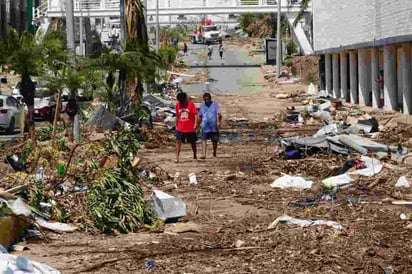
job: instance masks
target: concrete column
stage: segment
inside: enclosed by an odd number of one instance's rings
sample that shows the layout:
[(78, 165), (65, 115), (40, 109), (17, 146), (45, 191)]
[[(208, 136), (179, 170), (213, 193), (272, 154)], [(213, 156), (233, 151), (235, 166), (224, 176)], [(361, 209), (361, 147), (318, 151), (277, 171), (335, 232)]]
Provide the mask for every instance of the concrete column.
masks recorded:
[(397, 50), (394, 45), (385, 45), (384, 48), (384, 110), (395, 110), (397, 106), (397, 65), (396, 67)]
[(346, 101), (349, 97), (348, 90), (348, 76), (347, 59), (348, 57), (347, 52), (341, 52), (340, 55), (340, 90), (341, 98), (344, 98)]
[(324, 90), (326, 89), (325, 80), (326, 82), (325, 75), (325, 55), (320, 55), (319, 58), (318, 68), (319, 72), (319, 88), (320, 90)]
[(371, 84), (370, 77), (371, 79), (370, 60), (370, 54), (368, 49), (361, 49), (359, 50), (358, 51), (358, 63), (359, 85), (359, 104), (362, 105), (370, 105), (371, 103), (370, 89)]
[(339, 65), (339, 54), (333, 54), (332, 57), (332, 64), (333, 82), (333, 97), (338, 99), (341, 98), (340, 86), (340, 82)]
[(398, 109), (402, 110), (403, 108), (403, 101), (402, 84), (402, 80), (403, 76), (401, 70), (401, 56), (402, 50), (400, 46), (398, 44), (396, 48), (397, 50), (396, 64), (397, 68), (396, 72), (397, 78), (397, 102), (396, 109)]
[(357, 67), (358, 69), (357, 62), (357, 52), (355, 51), (350, 51), (349, 55), (350, 61), (349, 60), (350, 70), (350, 101), (353, 105), (358, 103), (358, 78)]
[(325, 65), (326, 83), (326, 88), (327, 94), (332, 95), (332, 67), (331, 54), (326, 54), (325, 57)]
[(402, 83), (403, 105), (403, 113), (408, 115), (412, 115), (412, 84), (411, 63), (412, 59), (411, 50), (411, 44), (406, 43), (402, 45), (401, 52), (400, 60), (402, 79)]
[(379, 108), (380, 94), (380, 86), (378, 81), (379, 77), (379, 48), (373, 48), (371, 52), (371, 73), (372, 93), (372, 107), (375, 108)]

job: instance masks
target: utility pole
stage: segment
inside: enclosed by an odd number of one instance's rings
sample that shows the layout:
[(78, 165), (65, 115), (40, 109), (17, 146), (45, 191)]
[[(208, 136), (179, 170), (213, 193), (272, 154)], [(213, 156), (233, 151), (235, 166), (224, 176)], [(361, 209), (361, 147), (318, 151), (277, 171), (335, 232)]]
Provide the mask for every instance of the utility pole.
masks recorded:
[(144, 0), (144, 14), (145, 22), (146, 26), (148, 26), (147, 11), (147, 0)]
[(159, 26), (159, 0), (156, 0), (156, 50), (157, 54), (159, 52), (160, 44), (159, 45), (160, 41), (160, 35), (159, 31), (160, 33)]
[[(66, 0), (66, 28), (67, 46), (69, 50), (72, 55), (72, 64), (75, 65), (75, 48), (74, 25), (74, 19), (73, 0)], [(80, 115), (76, 114), (73, 119), (73, 135), (75, 139), (79, 141), (80, 139), (80, 125), (79, 116)], [(71, 97), (75, 99), (76, 97), (77, 90), (70, 90), (71, 94)]]
[(281, 13), (281, 1), (283, 0), (278, 0), (278, 4), (277, 21), (277, 37), (276, 56), (276, 76), (279, 77), (280, 77), (280, 73), (281, 55)]
[(80, 8), (80, 13), (79, 24), (80, 32), (79, 30), (80, 34), (80, 40), (79, 38), (80, 44), (79, 48), (80, 50), (80, 55), (83, 56), (84, 56), (84, 50), (83, 43), (84, 45), (83, 36), (83, 16), (82, 11)]
[(67, 42), (67, 46), (71, 53), (74, 55), (75, 51), (75, 47), (74, 30), (74, 19), (73, 4), (73, 0), (65, 0), (66, 6), (66, 32)]

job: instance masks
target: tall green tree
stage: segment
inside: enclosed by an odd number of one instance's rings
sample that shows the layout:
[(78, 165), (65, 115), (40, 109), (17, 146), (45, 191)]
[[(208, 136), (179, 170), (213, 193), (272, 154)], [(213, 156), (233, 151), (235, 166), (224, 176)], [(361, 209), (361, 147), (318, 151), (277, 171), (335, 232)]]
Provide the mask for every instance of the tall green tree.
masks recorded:
[(26, 31), (19, 33), (14, 29), (9, 29), (7, 37), (0, 40), (1, 47), (0, 58), (3, 62), (10, 63), (14, 72), (19, 75), (23, 76), (24, 75), (33, 76), (38, 75), (41, 66), (44, 60), (44, 57), (42, 53), (42, 46), (34, 39), (34, 35)]

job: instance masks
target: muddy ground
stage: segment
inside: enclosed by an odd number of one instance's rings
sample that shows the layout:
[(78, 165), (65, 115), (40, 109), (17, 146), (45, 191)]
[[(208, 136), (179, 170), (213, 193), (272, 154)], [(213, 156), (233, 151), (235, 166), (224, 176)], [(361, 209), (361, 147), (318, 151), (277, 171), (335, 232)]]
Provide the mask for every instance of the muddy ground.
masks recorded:
[[(270, 184), (283, 173), (295, 175), (311, 176), (317, 186), (323, 178), (332, 174), (344, 163), (345, 159), (333, 154), (310, 155), (298, 160), (283, 160), (274, 155), (275, 143), (263, 141), (265, 137), (278, 136), (309, 135), (314, 134), (321, 123), (292, 128), (282, 123), (282, 114), (288, 106), (300, 104), (305, 98), (301, 96), (285, 99), (275, 99), (276, 94), (305, 92), (306, 87), (294, 84), (280, 85), (265, 82), (262, 72), (261, 83), (266, 87), (264, 92), (245, 95), (228, 94), (214, 95), (213, 99), (220, 103), (224, 119), (222, 131), (245, 133), (240, 141), (220, 144), (217, 158), (211, 158), (211, 144), (206, 161), (196, 161), (192, 159), (189, 145), (184, 146), (180, 163), (175, 164), (173, 133), (166, 133), (160, 128), (149, 134), (153, 139), (139, 152), (143, 160), (139, 167), (149, 169), (156, 174), (153, 185), (183, 199), (188, 207), (188, 215), (180, 222), (195, 231), (176, 233), (174, 224), (166, 224), (156, 232), (143, 231), (124, 235), (109, 235), (80, 232), (69, 234), (57, 234), (48, 232), (44, 240), (25, 244), (30, 249), (16, 253), (50, 265), (66, 273), (304, 273), (412, 273), (412, 230), (406, 227), (412, 222), (401, 220), (400, 213), (412, 213), (411, 207), (388, 204), (388, 199), (412, 199), (411, 189), (397, 189), (393, 186), (400, 175), (411, 175), (410, 169), (388, 159), (382, 172), (374, 177), (358, 177), (352, 186), (338, 192), (334, 201), (321, 201), (305, 209), (300, 202), (318, 197), (321, 188), (305, 191), (271, 189)], [(291, 225), (280, 225), (267, 229), (275, 219), (284, 214), (297, 218), (333, 220), (341, 224), (343, 229), (338, 231), (326, 226), (312, 226), (303, 228)], [(393, 113), (375, 112), (377, 118), (388, 123), (381, 137), (392, 143), (398, 141), (403, 132), (392, 134), (396, 117)], [(230, 126), (229, 121), (232, 117), (249, 119), (249, 126), (239, 127)], [(198, 185), (189, 185), (189, 173), (196, 173)], [(347, 197), (361, 197), (365, 203), (348, 203)], [(153, 269), (145, 269), (145, 263), (149, 260), (155, 261)], [(194, 95), (193, 100), (200, 102), (200, 94)], [(146, 194), (150, 194), (150, 186), (145, 186)], [(406, 134), (403, 141), (411, 137)]]

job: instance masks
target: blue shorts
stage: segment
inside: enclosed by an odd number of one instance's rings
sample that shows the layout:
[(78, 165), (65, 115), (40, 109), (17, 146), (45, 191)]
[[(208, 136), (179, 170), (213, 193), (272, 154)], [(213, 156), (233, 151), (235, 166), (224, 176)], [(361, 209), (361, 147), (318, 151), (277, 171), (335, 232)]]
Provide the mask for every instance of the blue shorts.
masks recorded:
[(219, 141), (219, 132), (203, 132), (202, 135), (202, 140), (207, 140), (209, 139), (214, 143)]
[(184, 132), (176, 131), (176, 140), (179, 140), (183, 142), (184, 143), (195, 143), (197, 141), (197, 137), (196, 132), (188, 132), (190, 133)]

